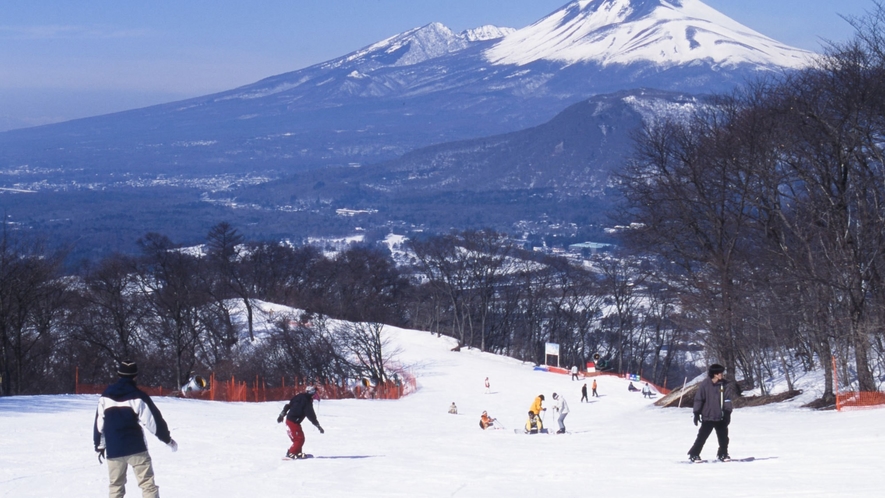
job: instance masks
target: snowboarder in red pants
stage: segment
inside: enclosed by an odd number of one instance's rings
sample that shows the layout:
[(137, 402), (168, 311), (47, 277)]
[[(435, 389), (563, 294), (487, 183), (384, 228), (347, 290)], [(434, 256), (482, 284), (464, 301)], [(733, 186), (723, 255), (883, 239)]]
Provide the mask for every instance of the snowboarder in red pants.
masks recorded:
[(286, 418), (287, 433), (292, 443), (286, 455), (286, 458), (293, 459), (301, 459), (306, 457), (302, 450), (305, 440), (305, 436), (300, 423), (306, 418), (323, 434), (324, 430), (318, 422), (313, 407), (313, 398), (316, 393), (316, 388), (312, 386), (308, 386), (304, 392), (296, 395), (284, 407), (277, 419), (278, 424), (282, 422)]

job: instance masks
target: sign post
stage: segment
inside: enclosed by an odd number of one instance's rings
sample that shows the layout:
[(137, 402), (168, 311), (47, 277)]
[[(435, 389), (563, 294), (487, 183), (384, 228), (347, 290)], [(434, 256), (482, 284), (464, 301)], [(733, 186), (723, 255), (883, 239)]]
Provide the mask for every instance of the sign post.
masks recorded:
[(556, 367), (559, 367), (559, 343), (545, 343), (545, 364), (550, 367), (550, 356), (556, 356)]

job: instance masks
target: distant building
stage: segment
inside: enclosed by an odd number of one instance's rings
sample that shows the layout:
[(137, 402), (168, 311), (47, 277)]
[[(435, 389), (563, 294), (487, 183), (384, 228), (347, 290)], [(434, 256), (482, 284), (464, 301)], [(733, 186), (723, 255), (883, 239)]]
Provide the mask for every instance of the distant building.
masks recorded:
[(580, 254), (585, 257), (596, 254), (599, 251), (608, 250), (616, 246), (613, 244), (600, 243), (590, 242), (586, 242), (582, 243), (574, 244), (569, 245), (569, 252), (572, 253)]

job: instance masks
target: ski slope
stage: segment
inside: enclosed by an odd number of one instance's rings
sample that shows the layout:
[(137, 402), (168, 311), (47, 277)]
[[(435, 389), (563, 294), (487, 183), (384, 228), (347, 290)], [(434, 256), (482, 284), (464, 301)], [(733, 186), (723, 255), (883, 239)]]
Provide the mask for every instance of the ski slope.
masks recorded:
[[(568, 376), (536, 371), (529, 364), (472, 350), (450, 351), (455, 341), (420, 332), (388, 328), (389, 337), (400, 350), (398, 361), (411, 367), (418, 380), (419, 392), (398, 401), (326, 400), (315, 405), (326, 434), (322, 435), (307, 423), (305, 451), (317, 457), (306, 461), (282, 461), (289, 443), (284, 426), (274, 421), (284, 403), (226, 403), (155, 397), (180, 448), (175, 454), (151, 435), (147, 436), (162, 497), (470, 497), (607, 496), (611, 497), (744, 496), (881, 496), (881, 470), (885, 464), (885, 410), (822, 413), (800, 408), (797, 403), (736, 410), (732, 420), (730, 453), (734, 457), (756, 457), (754, 462), (686, 464), (686, 452), (696, 434), (689, 409), (659, 409), (637, 393), (628, 393), (624, 379), (600, 377), (598, 398), (580, 404), (580, 383)], [(98, 464), (92, 445), (92, 426), (97, 395), (0, 397), (0, 497), (107, 496), (107, 466)], [(543, 393), (551, 407), (553, 391), (564, 395), (571, 409), (565, 435), (517, 435), (534, 396)], [(508, 429), (481, 431), (477, 423), (485, 409)], [(702, 452), (705, 458), (715, 458), (715, 435)], [(131, 472), (127, 496), (141, 496)], [(549, 409), (544, 418), (547, 427), (556, 427), (554, 414)], [(453, 400), (459, 408), (458, 416), (446, 413)], [(485, 394), (483, 380), (489, 376), (492, 394)]]

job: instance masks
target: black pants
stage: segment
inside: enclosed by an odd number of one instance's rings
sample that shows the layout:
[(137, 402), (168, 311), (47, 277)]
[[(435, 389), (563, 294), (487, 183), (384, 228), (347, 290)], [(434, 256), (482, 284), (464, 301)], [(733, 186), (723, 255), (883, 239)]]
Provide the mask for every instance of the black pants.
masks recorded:
[(715, 429), (719, 446), (716, 457), (728, 454), (728, 446), (729, 442), (728, 431), (728, 424), (724, 421), (703, 421), (698, 432), (697, 438), (689, 451), (689, 455), (700, 455), (700, 454), (707, 439)]

